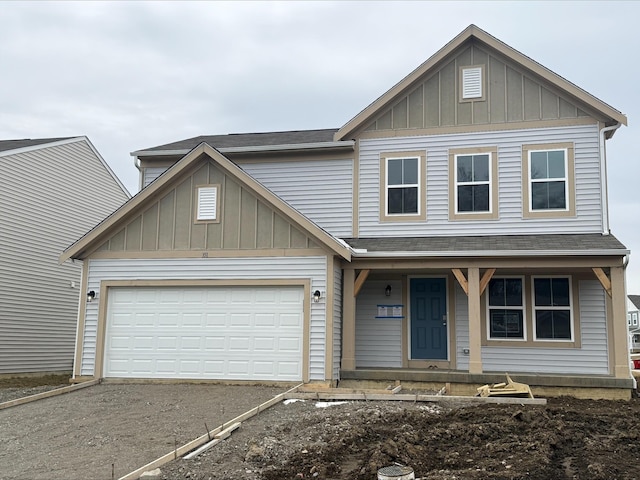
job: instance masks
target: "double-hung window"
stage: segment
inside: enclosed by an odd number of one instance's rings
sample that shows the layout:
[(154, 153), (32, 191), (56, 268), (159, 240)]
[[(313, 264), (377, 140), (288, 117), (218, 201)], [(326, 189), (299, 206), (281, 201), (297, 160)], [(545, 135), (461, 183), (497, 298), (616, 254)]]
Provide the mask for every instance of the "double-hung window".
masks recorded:
[(535, 340), (573, 340), (571, 305), (571, 283), (569, 277), (555, 277), (545, 278), (533, 277), (533, 303)]
[(475, 148), (453, 149), (449, 150), (449, 184), (450, 198), (449, 217), (453, 220), (476, 220), (497, 219), (497, 148), (492, 146), (487, 148)]
[(572, 144), (550, 144), (548, 145), (525, 145), (523, 149), (524, 171), (523, 191), (524, 217), (535, 217), (573, 216), (575, 212), (573, 196), (574, 187), (573, 185), (574, 167), (573, 148)]
[(425, 161), (426, 157), (425, 152), (396, 152), (398, 153), (381, 154), (381, 220), (391, 221), (424, 220), (425, 216)]
[(508, 277), (504, 278), (494, 278), (489, 282), (487, 307), (488, 309), (488, 339), (501, 340), (526, 340), (526, 331), (524, 314), (523, 279), (520, 277)]

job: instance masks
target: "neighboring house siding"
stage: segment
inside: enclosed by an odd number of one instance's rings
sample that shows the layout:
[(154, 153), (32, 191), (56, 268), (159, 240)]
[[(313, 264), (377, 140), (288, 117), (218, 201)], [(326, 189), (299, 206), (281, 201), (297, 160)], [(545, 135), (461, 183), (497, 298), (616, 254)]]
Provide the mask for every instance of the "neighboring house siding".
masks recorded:
[(58, 256), (67, 247), (127, 200), (128, 196), (96, 155), (85, 139), (14, 154), (5, 154), (0, 157), (0, 373), (71, 371), (72, 366), (79, 296), (85, 293), (81, 289), (81, 262), (58, 265)]
[[(364, 285), (357, 297), (356, 304), (356, 368), (363, 368), (373, 367), (396, 368), (402, 368), (402, 318), (377, 318), (377, 304), (393, 304), (397, 305), (402, 303), (402, 285), (400, 281), (368, 280)], [(392, 296), (386, 297), (384, 293), (385, 288), (388, 284), (392, 286)]]
[[(88, 288), (100, 295), (100, 282), (104, 280), (133, 280), (234, 279), (310, 279), (312, 290), (326, 291), (327, 285), (326, 258), (321, 256), (314, 257), (274, 257), (159, 259), (135, 259), (129, 260), (95, 259), (89, 260)], [(311, 302), (310, 340), (310, 380), (324, 380), (325, 350), (324, 344), (326, 302)], [(81, 375), (93, 375), (95, 363), (98, 302), (87, 303), (81, 365)]]
[(610, 374), (607, 349), (606, 304), (604, 291), (597, 280), (584, 280), (579, 282), (579, 286), (581, 321), (581, 337), (582, 343), (580, 349), (544, 348), (531, 348), (483, 347), (482, 353), (483, 371), (488, 372), (521, 372), (559, 374), (586, 374), (605, 375)]
[(165, 167), (148, 167), (144, 169), (142, 179), (143, 181), (142, 188), (146, 187), (168, 169)]
[[(597, 124), (567, 127), (424, 136), (414, 136), (360, 140), (360, 176), (359, 231), (360, 237), (379, 236), (476, 235), (480, 232), (485, 235), (512, 234), (547, 234), (571, 232), (576, 233), (593, 233), (602, 231), (601, 191), (599, 149)], [(522, 144), (547, 144), (573, 141), (575, 159), (576, 217), (523, 219), (522, 194)], [(448, 156), (449, 148), (498, 147), (498, 174), (499, 220), (449, 220), (449, 175)], [(402, 151), (427, 150), (426, 180), (426, 222), (380, 222), (380, 153)]]
[(334, 291), (333, 314), (333, 356), (332, 379), (339, 379), (340, 366), (341, 362), (342, 323), (342, 271), (338, 262), (335, 262), (334, 267)]
[(343, 160), (323, 160), (294, 162), (288, 161), (279, 162), (249, 163), (237, 162), (243, 169), (288, 203), (331, 234), (344, 237), (352, 235), (353, 162), (349, 159)]

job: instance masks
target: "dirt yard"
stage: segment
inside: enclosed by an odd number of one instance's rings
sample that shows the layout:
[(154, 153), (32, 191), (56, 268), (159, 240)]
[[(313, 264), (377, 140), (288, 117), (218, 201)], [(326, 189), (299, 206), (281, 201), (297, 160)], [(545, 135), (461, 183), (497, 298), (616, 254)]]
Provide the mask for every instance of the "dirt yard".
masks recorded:
[[(587, 401), (564, 398), (550, 400), (547, 406), (497, 405), (456, 406), (444, 404), (404, 402), (330, 402), (300, 401), (281, 403), (246, 421), (228, 439), (192, 460), (179, 459), (161, 467), (160, 480), (237, 480), (326, 479), (375, 480), (378, 469), (398, 463), (412, 467), (417, 478), (435, 480), (516, 479), (543, 480), (564, 479), (640, 479), (640, 402)], [(227, 421), (285, 390), (281, 388), (204, 385), (99, 385), (68, 394), (0, 411), (0, 479), (116, 479), (204, 433), (205, 429)], [(6, 400), (7, 389), (0, 388), (0, 401)]]

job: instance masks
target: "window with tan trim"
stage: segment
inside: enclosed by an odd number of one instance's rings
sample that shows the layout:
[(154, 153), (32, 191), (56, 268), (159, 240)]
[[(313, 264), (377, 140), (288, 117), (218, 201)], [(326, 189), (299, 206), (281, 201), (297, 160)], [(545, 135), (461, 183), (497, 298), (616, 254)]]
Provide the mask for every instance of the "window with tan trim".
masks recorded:
[(380, 221), (413, 221), (426, 219), (426, 194), (425, 189), (426, 167), (426, 152), (412, 151), (410, 152), (401, 152), (381, 153), (380, 158)]
[(497, 147), (455, 149), (449, 150), (449, 219), (454, 220), (485, 220), (498, 218), (498, 210)]
[(220, 187), (219, 185), (202, 185), (195, 188), (195, 221), (198, 223), (216, 223), (220, 221), (219, 193)]
[(523, 145), (523, 218), (532, 218), (570, 217), (575, 216), (574, 157), (574, 148), (572, 143), (560, 143), (558, 144)]
[(571, 302), (571, 277), (533, 277), (533, 286), (534, 340), (569, 341), (573, 340), (573, 326)]
[(488, 285), (487, 302), (487, 326), (489, 339), (510, 340), (526, 340), (526, 329), (525, 308), (523, 291), (524, 287), (524, 281), (522, 277), (505, 277), (501, 278), (492, 278)]

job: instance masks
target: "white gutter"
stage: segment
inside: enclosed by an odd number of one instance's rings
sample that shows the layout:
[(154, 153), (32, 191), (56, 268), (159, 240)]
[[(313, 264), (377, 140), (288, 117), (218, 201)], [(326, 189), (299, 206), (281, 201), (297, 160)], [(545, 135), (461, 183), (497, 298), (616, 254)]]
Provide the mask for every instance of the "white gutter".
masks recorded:
[(476, 251), (396, 251), (370, 252), (363, 249), (352, 249), (352, 256), (358, 258), (388, 258), (433, 257), (510, 257), (531, 256), (535, 257), (580, 256), (617, 256), (630, 254), (630, 250), (614, 249), (590, 250), (581, 251), (569, 250), (506, 250), (486, 251), (487, 250)]
[[(352, 147), (356, 144), (354, 140), (342, 141), (292, 144), (272, 145), (248, 146), (236, 147), (216, 148), (221, 153), (244, 153), (277, 151), (288, 150), (313, 149), (318, 149), (342, 147)], [(186, 155), (191, 149), (181, 149), (179, 150), (157, 150), (147, 151), (149, 150), (135, 151), (130, 153), (131, 156), (139, 157), (165, 155)]]
[(609, 235), (610, 233), (608, 201), (607, 170), (606, 165), (605, 136), (607, 132), (616, 130), (621, 126), (621, 122), (609, 127), (605, 127), (600, 130), (600, 136), (599, 140), (600, 144), (600, 168), (602, 200), (601, 201), (602, 207), (603, 229), (603, 235)]

